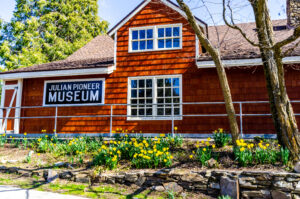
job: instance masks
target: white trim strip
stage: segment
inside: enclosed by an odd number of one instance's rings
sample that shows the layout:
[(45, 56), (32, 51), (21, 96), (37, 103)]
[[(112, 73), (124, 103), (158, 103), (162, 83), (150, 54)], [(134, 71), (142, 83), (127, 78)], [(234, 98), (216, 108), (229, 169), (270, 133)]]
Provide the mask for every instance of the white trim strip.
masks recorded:
[[(246, 59), (228, 60), (224, 60), (222, 61), (225, 67), (244, 66), (255, 66), (262, 65), (263, 63), (261, 58), (256, 58), (254, 59)], [(197, 61), (197, 67), (200, 68), (215, 68), (215, 66), (214, 61)], [(287, 57), (283, 58), (283, 63), (286, 64), (293, 64), (300, 63), (300, 56), (294, 56), (290, 57)]]
[[(151, 0), (146, 0), (140, 7), (136, 8), (134, 12), (124, 19), (123, 19), (122, 23), (121, 23), (113, 29), (109, 31), (109, 36), (111, 36), (113, 35), (125, 24), (133, 17), (144, 8), (147, 4), (151, 2)], [(167, 6), (171, 8), (179, 13), (185, 18), (187, 19), (187, 17), (184, 11), (183, 11), (178, 7), (174, 5), (166, 0), (161, 0), (161, 2), (165, 4)], [(206, 25), (202, 22), (196, 19), (196, 20), (201, 27), (204, 28), (205, 33), (206, 31)]]
[[(18, 108), (16, 109), (15, 110), (15, 117), (16, 117), (14, 121), (14, 134), (19, 134), (20, 132), (20, 118), (18, 117), (21, 117), (21, 110), (22, 109)], [(18, 80), (18, 89), (16, 101), (16, 107), (22, 107), (22, 97), (23, 83), (23, 79), (19, 79), (21, 80)]]
[(24, 72), (16, 73), (0, 74), (0, 79), (7, 80), (13, 80), (23, 78), (23, 79), (34, 78), (50, 77), (54, 77), (61, 76), (59, 77), (68, 76), (75, 76), (86, 75), (105, 74), (110, 74), (114, 71), (115, 67), (116, 66), (109, 66), (111, 67), (103, 68), (84, 69), (64, 70), (47, 71), (33, 72)]

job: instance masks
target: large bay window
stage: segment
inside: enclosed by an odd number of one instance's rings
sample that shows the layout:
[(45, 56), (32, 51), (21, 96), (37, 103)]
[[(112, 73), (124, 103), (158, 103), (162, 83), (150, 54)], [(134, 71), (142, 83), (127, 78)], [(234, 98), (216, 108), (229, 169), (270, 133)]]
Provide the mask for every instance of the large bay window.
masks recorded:
[(172, 117), (175, 119), (179, 119), (182, 112), (182, 107), (180, 103), (182, 102), (182, 93), (181, 89), (182, 85), (181, 75), (171, 75), (172, 76), (137, 77), (133, 77), (129, 78), (128, 83), (128, 102), (130, 105), (128, 108), (128, 115), (131, 116), (127, 119), (172, 119)]
[(180, 24), (175, 24), (171, 25), (163, 25), (153, 26), (134, 28), (130, 28), (129, 41), (129, 52), (142, 52), (147, 51), (164, 50), (181, 49), (182, 47), (182, 25)]

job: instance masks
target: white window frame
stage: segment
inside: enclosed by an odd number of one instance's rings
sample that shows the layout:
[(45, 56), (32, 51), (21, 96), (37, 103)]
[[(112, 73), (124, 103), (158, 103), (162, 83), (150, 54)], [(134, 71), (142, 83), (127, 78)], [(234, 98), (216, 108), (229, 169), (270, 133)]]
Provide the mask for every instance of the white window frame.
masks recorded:
[(103, 81), (102, 88), (102, 103), (88, 103), (83, 105), (93, 105), (98, 106), (96, 105), (101, 105), (105, 104), (105, 87), (106, 89), (105, 82), (105, 78), (89, 78), (87, 79), (74, 79), (52, 80), (48, 80), (44, 81), (43, 99), (43, 106), (46, 107), (56, 107), (73, 106), (80, 105), (80, 103), (64, 104), (45, 104), (46, 98), (46, 87), (47, 83), (64, 82), (74, 82), (91, 81)]
[[(162, 25), (150, 26), (146, 26), (134, 28), (129, 28), (128, 51), (130, 53), (146, 52), (157, 51), (176, 50), (182, 49), (183, 36), (182, 35), (182, 24), (169, 24), (167, 25)], [(180, 31), (180, 36), (178, 37), (174, 37), (175, 38), (180, 38), (180, 43), (179, 47), (173, 48), (158, 48), (158, 39), (159, 41), (158, 34), (158, 29), (161, 28), (168, 28), (168, 27), (172, 28), (175, 27), (179, 27)], [(138, 30), (145, 30), (153, 28), (153, 49), (137, 50), (132, 50), (132, 32)], [(151, 40), (146, 38), (144, 39), (141, 40)], [(163, 39), (169, 38), (169, 37), (164, 37)], [(173, 38), (173, 35), (170, 38), (170, 39)], [(139, 41), (139, 38), (138, 40), (135, 41)], [(161, 37), (160, 39), (162, 39)]]
[[(127, 101), (127, 105), (128, 103), (127, 110), (127, 120), (170, 120), (174, 119), (175, 120), (182, 120), (182, 112), (183, 114), (182, 103), (183, 94), (182, 89), (182, 75), (180, 74), (178, 75), (168, 75), (148, 76), (144, 76), (128, 77), (128, 82)], [(179, 100), (180, 98), (179, 104), (180, 102), (179, 109), (180, 109), (179, 116), (175, 115), (163, 116), (157, 116), (157, 82), (156, 80), (161, 78), (179, 78), (179, 93), (180, 91)], [(140, 80), (142, 79), (152, 79), (153, 82), (152, 87), (152, 101), (154, 105), (152, 107), (152, 116), (132, 116), (131, 113), (131, 80)], [(172, 113), (174, 113), (174, 108), (174, 107), (173, 106)]]

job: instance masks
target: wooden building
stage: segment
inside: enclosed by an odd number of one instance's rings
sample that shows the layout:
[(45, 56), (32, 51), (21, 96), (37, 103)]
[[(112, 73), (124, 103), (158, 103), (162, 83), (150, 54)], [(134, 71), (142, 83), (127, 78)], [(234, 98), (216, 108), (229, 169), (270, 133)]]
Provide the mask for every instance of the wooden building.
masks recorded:
[[(229, 129), (223, 98), (214, 64), (211, 58), (201, 46), (188, 22), (184, 13), (179, 7), (168, 0), (145, 0), (106, 34), (97, 37), (65, 60), (0, 73), (0, 77), (4, 82), (1, 105), (5, 108), (2, 114), (1, 132), (7, 132), (15, 134), (22, 134), (26, 132), (30, 134), (51, 133), (55, 129), (58, 134), (70, 135), (77, 134), (89, 134), (93, 135), (123, 132), (151, 134), (170, 133), (177, 127), (177, 133), (190, 137), (200, 137), (205, 136), (218, 128)], [(259, 50), (246, 42), (238, 32), (225, 26), (208, 27), (206, 23), (197, 18), (198, 24), (209, 37), (215, 45), (220, 45), (220, 49), (226, 68), (227, 74), (238, 119), (244, 135), (251, 137), (258, 135), (272, 135), (274, 130), (269, 107), (265, 80)], [(286, 82), (289, 96), (292, 100), (300, 100), (300, 48), (298, 47), (284, 58)], [(274, 21), (274, 31), (277, 41), (285, 38), (293, 33), (293, 29), (287, 26), (287, 20)], [(251, 38), (255, 38), (256, 31), (254, 23), (239, 24)], [(294, 102), (293, 106), (296, 113), (300, 113), (300, 103)]]

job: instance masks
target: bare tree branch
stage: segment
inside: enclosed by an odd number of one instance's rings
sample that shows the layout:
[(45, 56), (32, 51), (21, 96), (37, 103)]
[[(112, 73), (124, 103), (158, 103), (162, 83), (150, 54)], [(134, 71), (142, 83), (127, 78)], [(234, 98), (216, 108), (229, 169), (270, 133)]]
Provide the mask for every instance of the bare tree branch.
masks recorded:
[(275, 48), (280, 48), (284, 46), (297, 40), (300, 36), (300, 26), (298, 26), (294, 31), (293, 35), (292, 35), (286, 39), (275, 44), (274, 47)]
[(295, 45), (287, 50), (283, 53), (283, 57), (285, 57), (290, 53), (294, 51), (300, 44), (300, 39)]
[(235, 25), (233, 17), (233, 13), (231, 8), (229, 4), (229, 1), (227, 6), (230, 10), (231, 14), (230, 13), (231, 23), (228, 22), (226, 18), (226, 9), (225, 0), (223, 0), (223, 18), (226, 25), (233, 29), (238, 30), (243, 37), (252, 45), (256, 47), (259, 47), (259, 45), (260, 44), (256, 43), (247, 37), (246, 33), (239, 27), (236, 25)]

